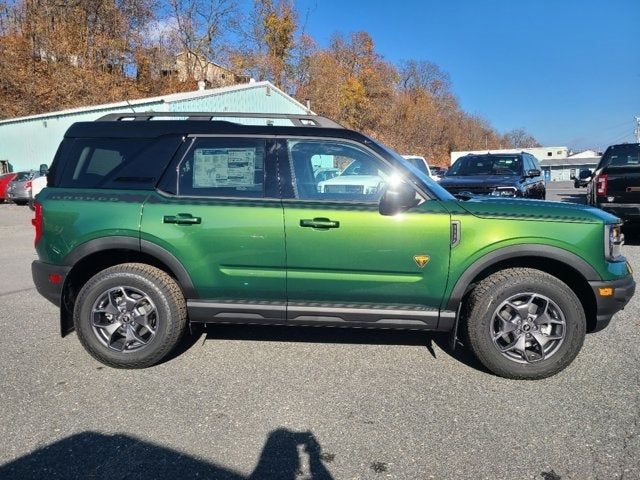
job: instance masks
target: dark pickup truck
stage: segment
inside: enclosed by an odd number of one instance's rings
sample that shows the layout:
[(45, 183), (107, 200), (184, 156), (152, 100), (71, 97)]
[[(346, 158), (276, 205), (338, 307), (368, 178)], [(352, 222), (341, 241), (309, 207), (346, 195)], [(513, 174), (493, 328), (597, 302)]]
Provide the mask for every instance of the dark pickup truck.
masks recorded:
[(587, 195), (588, 203), (611, 213), (627, 222), (640, 220), (640, 143), (613, 145), (608, 147), (597, 166), (593, 180), (589, 185)]

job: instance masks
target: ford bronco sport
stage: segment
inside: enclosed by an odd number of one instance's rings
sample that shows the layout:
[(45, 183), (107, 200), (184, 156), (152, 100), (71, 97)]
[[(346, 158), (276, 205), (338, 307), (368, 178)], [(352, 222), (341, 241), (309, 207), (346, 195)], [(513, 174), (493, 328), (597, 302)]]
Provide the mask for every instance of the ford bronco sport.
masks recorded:
[[(98, 121), (75, 123), (66, 133), (48, 173), (48, 187), (40, 193), (35, 204), (35, 245), (39, 258), (31, 267), (38, 292), (60, 307), (61, 335), (74, 330), (88, 353), (112, 367), (141, 368), (160, 362), (176, 345), (188, 324), (240, 323), (427, 330), (450, 333), (453, 346), (458, 336), (487, 368), (501, 376), (526, 379), (544, 378), (561, 371), (577, 356), (587, 332), (600, 330), (628, 302), (636, 288), (630, 268), (620, 252), (623, 239), (617, 217), (591, 207), (530, 200), (478, 197), (458, 200), (385, 145), (319, 116), (309, 116), (163, 112), (107, 115)], [(312, 165), (320, 157), (340, 169), (357, 161), (364, 176), (374, 170), (383, 181), (373, 189), (319, 189)]]

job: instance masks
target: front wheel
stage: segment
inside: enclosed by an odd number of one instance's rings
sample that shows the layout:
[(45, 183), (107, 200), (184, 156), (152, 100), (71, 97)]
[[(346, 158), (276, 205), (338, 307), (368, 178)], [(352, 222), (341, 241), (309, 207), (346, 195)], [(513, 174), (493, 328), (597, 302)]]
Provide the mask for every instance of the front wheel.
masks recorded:
[(516, 379), (539, 379), (551, 376), (566, 368), (578, 354), (584, 341), (586, 329), (586, 320), (583, 308), (575, 293), (564, 283), (557, 278), (544, 272), (528, 268), (514, 268), (497, 272), (483, 280), (476, 286), (469, 296), (465, 311), (470, 348), (482, 364), (499, 376)]
[(144, 368), (158, 363), (178, 344), (187, 323), (186, 303), (183, 295), (175, 280), (162, 270), (145, 264), (127, 263), (108, 268), (98, 273), (88, 281), (80, 291), (74, 309), (74, 324), (79, 339), (86, 350), (101, 363), (117, 368)]

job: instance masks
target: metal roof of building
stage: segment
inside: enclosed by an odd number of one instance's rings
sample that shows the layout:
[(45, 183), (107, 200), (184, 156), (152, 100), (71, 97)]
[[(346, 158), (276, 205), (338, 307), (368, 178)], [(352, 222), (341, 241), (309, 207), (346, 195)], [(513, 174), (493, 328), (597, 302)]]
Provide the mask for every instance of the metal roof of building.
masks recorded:
[(541, 166), (546, 167), (554, 167), (575, 166), (590, 165), (594, 165), (599, 163), (601, 157), (580, 157), (576, 158), (568, 157), (561, 159), (546, 159), (540, 160)]
[(106, 104), (94, 105), (34, 115), (1, 120), (0, 125), (15, 123), (34, 120), (42, 120), (73, 115), (81, 113), (95, 112), (125, 108), (141, 107), (164, 104), (167, 104), (206, 97), (210, 97), (228, 94), (238, 91), (262, 88), (269, 88), (286, 99), (297, 107), (307, 111), (308, 109), (302, 104), (268, 81), (263, 81), (259, 82), (246, 83), (224, 87), (186, 92), (182, 92), (153, 97), (115, 102)]

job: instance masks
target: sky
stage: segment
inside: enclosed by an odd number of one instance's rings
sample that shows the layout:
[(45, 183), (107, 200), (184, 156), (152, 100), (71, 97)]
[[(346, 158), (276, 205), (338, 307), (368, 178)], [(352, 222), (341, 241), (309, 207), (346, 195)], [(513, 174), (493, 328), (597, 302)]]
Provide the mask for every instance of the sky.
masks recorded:
[(544, 146), (568, 146), (577, 150), (591, 148), (603, 150), (609, 144), (634, 141), (634, 116), (640, 116), (640, 0), (386, 0), (297, 0), (296, 5), (306, 32), (312, 35), (322, 47), (328, 44), (333, 33), (366, 30), (373, 37), (378, 51), (387, 60), (394, 63), (409, 59), (433, 61), (450, 74), (454, 92), (466, 112), (482, 116), (501, 132), (522, 127), (532, 133)]

